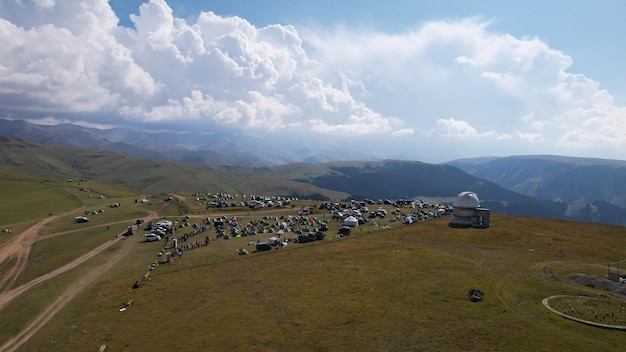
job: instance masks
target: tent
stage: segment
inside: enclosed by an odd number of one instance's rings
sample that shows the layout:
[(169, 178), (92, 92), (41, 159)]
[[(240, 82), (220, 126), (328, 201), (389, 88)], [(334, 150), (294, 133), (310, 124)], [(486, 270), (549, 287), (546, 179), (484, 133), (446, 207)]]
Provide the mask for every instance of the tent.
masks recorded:
[(280, 239), (278, 237), (274, 237), (274, 236), (269, 238), (268, 242), (273, 245), (276, 245), (280, 243)]
[(349, 216), (344, 220), (343, 225), (347, 226), (354, 227), (358, 226), (358, 220), (353, 216)]

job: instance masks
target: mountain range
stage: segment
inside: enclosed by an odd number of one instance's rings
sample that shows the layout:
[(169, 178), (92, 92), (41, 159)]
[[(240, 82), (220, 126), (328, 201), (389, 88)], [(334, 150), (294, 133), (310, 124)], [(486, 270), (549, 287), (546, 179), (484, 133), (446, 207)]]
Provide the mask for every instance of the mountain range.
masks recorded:
[(453, 201), (460, 192), (470, 190), (479, 194), (481, 205), (497, 212), (537, 217), (566, 219), (626, 226), (626, 161), (542, 155), (531, 156), (487, 157), (456, 160), (440, 164), (430, 164), (417, 161), (377, 160), (371, 155), (361, 155), (360, 161), (336, 161), (337, 156), (329, 150), (299, 146), (295, 148), (281, 148), (273, 146), (262, 138), (200, 134), (153, 133), (119, 129), (104, 130), (68, 124), (49, 126), (36, 125), (25, 121), (0, 121), (0, 172), (31, 175), (46, 178), (84, 178), (97, 179), (122, 185), (147, 193), (186, 191), (191, 192), (226, 192), (246, 194), (268, 194), (326, 199), (386, 199), (410, 199), (424, 197)]
[(488, 157), (456, 160), (447, 163), (473, 175), (493, 182), (512, 191), (532, 197), (567, 204), (566, 215), (584, 221), (601, 222), (624, 225), (623, 211), (626, 207), (626, 161), (591, 158), (581, 158), (547, 155), (534, 155), (532, 156)]
[[(216, 134), (195, 132), (189, 133), (178, 133), (165, 131), (153, 132), (138, 131), (125, 128), (114, 128), (108, 129), (90, 128), (72, 124), (44, 125), (35, 124), (22, 120), (14, 120), (0, 119), (0, 134), (9, 137), (21, 139), (42, 144), (100, 150), (110, 150), (150, 160), (252, 167), (265, 167), (300, 162), (317, 163), (335, 161), (338, 147), (334, 145), (307, 145), (307, 141), (290, 142), (287, 135), (283, 138), (266, 138), (255, 136), (220, 133)], [(345, 160), (372, 160), (372, 155), (356, 151), (342, 150), (341, 157)]]

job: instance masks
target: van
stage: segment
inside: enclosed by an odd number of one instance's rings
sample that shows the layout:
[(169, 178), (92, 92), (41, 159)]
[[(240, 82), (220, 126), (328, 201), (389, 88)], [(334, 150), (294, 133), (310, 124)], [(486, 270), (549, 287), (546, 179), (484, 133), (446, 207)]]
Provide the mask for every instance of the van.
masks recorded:
[(162, 238), (158, 235), (153, 233), (147, 233), (149, 234), (145, 234), (144, 239), (145, 242), (159, 241)]

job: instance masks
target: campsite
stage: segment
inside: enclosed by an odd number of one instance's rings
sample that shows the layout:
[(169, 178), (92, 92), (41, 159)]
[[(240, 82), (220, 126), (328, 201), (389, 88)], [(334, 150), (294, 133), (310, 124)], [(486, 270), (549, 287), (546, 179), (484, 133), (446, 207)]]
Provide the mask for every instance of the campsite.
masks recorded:
[(71, 352), (248, 351), (252, 352), (511, 351), (624, 351), (626, 347), (626, 52), (624, 44), (626, 1), (527, 2), (483, 1), (374, 1), (0, 0), (0, 352), (30, 351)]
[[(249, 207), (207, 208), (209, 201), (191, 193), (143, 194), (96, 181), (85, 181), (81, 185), (49, 181), (49, 190), (64, 188), (53, 209), (32, 212), (33, 203), (19, 204), (23, 212), (31, 211), (32, 219), (10, 224), (13, 234), (0, 237), (2, 266), (0, 306), (2, 313), (1, 350), (155, 350), (267, 350), (339, 351), (350, 350), (520, 350), (613, 350), (626, 342), (623, 331), (595, 327), (564, 318), (542, 306), (542, 300), (552, 296), (573, 297), (550, 301), (561, 310), (606, 324), (625, 325), (624, 298), (590, 281), (575, 282), (567, 277), (575, 273), (601, 280), (606, 277), (607, 263), (622, 260), (626, 239), (624, 227), (492, 214), (489, 228), (458, 228), (449, 226), (450, 214), (439, 215), (438, 208), (398, 207), (394, 204), (380, 204), (380, 214), (370, 219), (368, 212), (344, 225), (323, 202), (293, 198), (286, 207)], [(149, 223), (171, 224), (170, 240), (143, 241)], [(10, 247), (24, 233), (33, 247), (26, 257), (11, 257)], [(73, 220), (90, 210), (108, 208), (81, 225)], [(325, 234), (314, 241), (297, 241), (300, 235)], [(476, 303), (467, 297), (473, 288), (484, 294)], [(337, 201), (338, 207), (354, 214), (351, 202)], [(268, 243), (270, 249), (257, 250), (257, 243)], [(121, 236), (133, 225), (135, 236)], [(349, 236), (339, 233), (351, 223)], [(306, 208), (310, 215), (297, 215)], [(116, 202), (122, 206), (106, 208)]]

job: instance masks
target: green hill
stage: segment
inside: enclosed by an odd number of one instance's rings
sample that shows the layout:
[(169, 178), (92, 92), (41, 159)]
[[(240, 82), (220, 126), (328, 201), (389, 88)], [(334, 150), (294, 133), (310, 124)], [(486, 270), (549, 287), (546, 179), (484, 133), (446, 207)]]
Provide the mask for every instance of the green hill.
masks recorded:
[(116, 184), (146, 193), (187, 192), (221, 192), (235, 194), (276, 195), (305, 197), (311, 195), (320, 195), (329, 199), (342, 199), (348, 195), (344, 192), (327, 190), (308, 184), (281, 177), (267, 168), (249, 168), (200, 164), (188, 164), (165, 162), (158, 162), (103, 150), (91, 150), (46, 146), (0, 136), (0, 172), (31, 175), (41, 178), (49, 178), (64, 179), (68, 178), (100, 180)]
[[(600, 178), (598, 182), (592, 184), (593, 175), (604, 175), (604, 168), (611, 167), (587, 161), (578, 171), (568, 168), (570, 174), (553, 171), (562, 168), (551, 160), (540, 174), (553, 176), (537, 176), (535, 169), (518, 166), (517, 170), (511, 165), (498, 167), (499, 175), (510, 175), (509, 179), (530, 182), (542, 178), (541, 189), (528, 195), (516, 192), (496, 183), (508, 177), (500, 176), (493, 181), (469, 174), (454, 166), (430, 164), (414, 161), (387, 160), (383, 161), (349, 161), (320, 164), (297, 163), (273, 167), (254, 168), (191, 163), (158, 162), (103, 150), (88, 150), (45, 146), (3, 137), (0, 140), (0, 172), (19, 173), (45, 178), (70, 178), (100, 180), (150, 194), (173, 192), (206, 193), (224, 193), (236, 195), (262, 195), (334, 200), (353, 199), (437, 199), (451, 201), (461, 192), (469, 190), (477, 193), (483, 205), (497, 212), (536, 217), (567, 219), (622, 225), (626, 225), (626, 210), (615, 203), (601, 199), (570, 203), (566, 201), (601, 194), (613, 194), (612, 200), (622, 197), (619, 187), (623, 169), (615, 165), (608, 178)], [(488, 158), (459, 165), (471, 169), (485, 162), (495, 162)], [(573, 187), (580, 190), (577, 194), (565, 192)], [(567, 194), (567, 197), (551, 197), (552, 194)], [(575, 180), (568, 179), (568, 174)], [(589, 186), (582, 185), (588, 181)]]
[(569, 218), (584, 221), (590, 221), (621, 225), (626, 225), (626, 189), (624, 185), (626, 181), (626, 161), (591, 158), (580, 158), (546, 155), (529, 155), (494, 158), (482, 158), (458, 160), (448, 163), (478, 177), (489, 180), (503, 187), (521, 194), (563, 204), (567, 208), (565, 212)]
[[(567, 295), (556, 303), (569, 314), (616, 325), (626, 325), (623, 299), (598, 286), (575, 283), (566, 276), (575, 273), (603, 278), (607, 262), (621, 258), (626, 239), (625, 228), (494, 214), (491, 228), (485, 230), (449, 228), (445, 217), (409, 225), (385, 222), (390, 228), (363, 226), (347, 237), (335, 238), (336, 226), (329, 231), (329, 238), (312, 243), (291, 245), (266, 252), (253, 253), (247, 242), (267, 239), (271, 234), (212, 241), (209, 245), (187, 250), (184, 255), (152, 268), (149, 279), (137, 290), (129, 287), (144, 274), (152, 262), (165, 260), (157, 253), (172, 250), (161, 243), (144, 243), (137, 236), (123, 240), (78, 269), (27, 292), (2, 311), (4, 322), (0, 328), (0, 341), (5, 341), (64, 293), (64, 289), (88, 277), (95, 280), (21, 348), (25, 350), (96, 350), (103, 345), (109, 350), (143, 351), (230, 350), (262, 351), (411, 350), (418, 346), (423, 351), (500, 351), (559, 350), (565, 346), (569, 351), (618, 350), (626, 341), (624, 333), (581, 324), (556, 315), (540, 305), (542, 300), (552, 295)], [(44, 231), (24, 276), (47, 271), (110, 239), (110, 232), (87, 230), (58, 236), (54, 231)], [(480, 289), (484, 294), (483, 302), (471, 302), (467, 296), (469, 289)], [(249, 248), (250, 255), (237, 256), (236, 248)], [(262, 213), (245, 216), (246, 221), (265, 218)], [(115, 258), (119, 258), (114, 267), (103, 269)], [(588, 297), (587, 301), (576, 301), (579, 296)], [(180, 245), (197, 241), (193, 237)]]
[[(308, 189), (333, 194), (313, 184), (321, 177), (344, 175), (357, 182), (362, 174), (393, 178), (395, 173), (420, 174), (426, 181), (457, 172), (454, 168), (430, 168), (419, 163), (340, 163), (314, 166), (306, 164), (260, 169), (212, 167), (194, 168), (179, 164), (158, 164), (113, 153), (44, 147), (15, 140), (3, 140), (0, 188), (5, 200), (0, 209), (2, 225), (14, 228), (11, 234), (0, 237), (0, 347), (26, 335), (17, 350), (75, 351), (80, 350), (169, 351), (209, 350), (282, 351), (393, 351), (400, 350), (449, 351), (620, 350), (626, 341), (622, 331), (600, 328), (565, 319), (542, 306), (543, 299), (558, 295), (551, 303), (568, 315), (602, 324), (626, 326), (625, 299), (606, 282), (607, 263), (625, 259), (626, 227), (516, 216), (494, 212), (489, 229), (451, 229), (445, 216), (405, 225), (398, 219), (412, 210), (385, 206), (391, 216), (355, 227), (350, 235), (337, 237), (341, 222), (330, 222), (325, 240), (292, 244), (256, 254), (251, 243), (268, 240), (276, 231), (219, 240), (214, 228), (194, 234), (191, 224), (204, 225), (207, 218), (238, 218), (239, 225), (264, 222), (269, 225), (287, 219), (296, 219), (299, 208), (316, 206), (314, 201), (302, 200), (289, 207), (249, 211), (236, 208), (204, 209), (191, 194), (201, 187), (279, 191)], [(151, 216), (178, 224), (175, 234), (185, 254), (166, 261), (167, 253), (173, 253), (173, 241), (142, 242), (143, 228), (128, 238), (115, 238), (137, 219)], [(53, 219), (49, 213), (59, 217), (38, 229), (27, 259), (4, 255), (30, 226), (44, 219)], [(98, 209), (105, 209), (85, 224), (73, 223), (74, 216)], [(314, 208), (314, 215), (302, 220), (308, 226), (313, 219), (330, 220), (328, 213)], [(467, 295), (472, 288), (484, 292), (484, 300), (472, 303)], [(42, 279), (5, 304), (7, 294)], [(78, 266), (43, 281), (46, 275), (79, 261)], [(172, 193), (176, 199), (167, 203), (149, 192)], [(89, 258), (83, 256), (103, 246), (108, 247)], [(144, 277), (142, 287), (132, 290), (133, 283)], [(248, 248), (250, 255), (237, 255), (238, 248)], [(148, 197), (148, 204), (134, 202), (139, 197)], [(115, 201), (120, 207), (107, 207)]]

